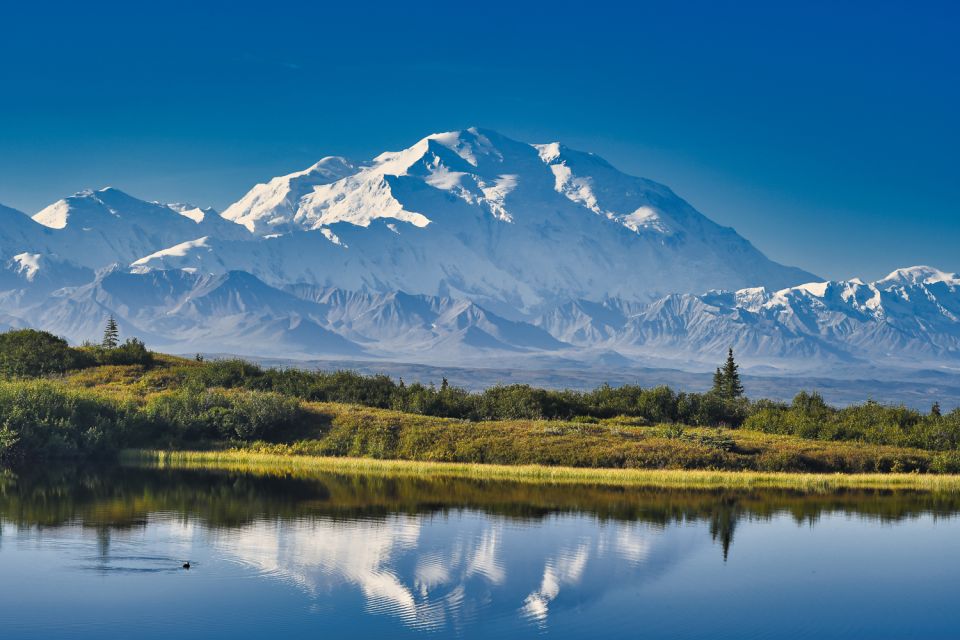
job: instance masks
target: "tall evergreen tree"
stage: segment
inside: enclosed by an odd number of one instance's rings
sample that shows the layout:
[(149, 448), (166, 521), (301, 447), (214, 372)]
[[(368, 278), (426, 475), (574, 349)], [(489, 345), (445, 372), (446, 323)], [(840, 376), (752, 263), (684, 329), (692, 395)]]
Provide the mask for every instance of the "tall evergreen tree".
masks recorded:
[(725, 385), (723, 371), (718, 367), (713, 377), (713, 386), (711, 392), (718, 396), (723, 396), (725, 391)]
[(937, 418), (942, 417), (941, 406), (940, 408), (939, 402), (935, 401), (932, 406), (930, 413), (932, 417)]
[(744, 396), (744, 389), (740, 379), (737, 363), (735, 361), (732, 348), (728, 350), (728, 357), (722, 371), (723, 395), (726, 400), (733, 400)]
[(109, 317), (104, 333), (102, 344), (103, 347), (109, 349), (116, 349), (119, 343), (119, 331), (118, 326), (112, 314)]

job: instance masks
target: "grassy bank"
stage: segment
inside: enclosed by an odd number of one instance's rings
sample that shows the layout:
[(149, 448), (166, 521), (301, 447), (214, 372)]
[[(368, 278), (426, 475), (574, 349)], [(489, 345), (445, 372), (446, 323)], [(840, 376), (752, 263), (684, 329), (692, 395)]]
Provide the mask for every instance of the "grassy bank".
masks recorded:
[(607, 418), (470, 420), (435, 416), (347, 403), (308, 401), (293, 395), (234, 386), (225, 388), (182, 376), (184, 371), (205, 371), (203, 364), (158, 358), (152, 367), (116, 365), (92, 368), (55, 380), (43, 379), (0, 382), (0, 455), (15, 460), (105, 455), (122, 448), (185, 450), (237, 448), (267, 454), (499, 465), (536, 465), (552, 467), (824, 473), (955, 473), (957, 450), (933, 451), (913, 447), (775, 433), (745, 427), (693, 427), (676, 423), (651, 423), (643, 418), (620, 415)]
[[(498, 386), (472, 394), (443, 382), (439, 387), (408, 384), (382, 376), (270, 369), (237, 360), (203, 362), (147, 352), (139, 342), (122, 347), (72, 348), (58, 338), (38, 332), (24, 331), (0, 334), (0, 395), (0, 465), (24, 467), (41, 461), (114, 456), (121, 449), (180, 450), (242, 450), (250, 454), (328, 458), (362, 458), (430, 463), (479, 464), (489, 474), (495, 466), (684, 471), (688, 470), (775, 473), (849, 474), (900, 473), (960, 474), (960, 409), (945, 414), (935, 405), (928, 414), (870, 402), (840, 410), (826, 406), (818, 395), (800, 393), (791, 405), (747, 400), (735, 384), (720, 384), (706, 394), (677, 393), (665, 387), (603, 386), (589, 392), (552, 391), (520, 385)], [(731, 356), (727, 364), (735, 383), (736, 369)]]
[(269, 475), (306, 476), (318, 473), (394, 477), (458, 478), (480, 480), (502, 480), (536, 483), (684, 489), (782, 489), (806, 492), (828, 492), (847, 489), (896, 490), (960, 493), (960, 475), (928, 475), (911, 473), (835, 474), (786, 473), (741, 471), (609, 469), (532, 465), (504, 465), (387, 460), (342, 457), (296, 456), (238, 450), (210, 451), (173, 451), (129, 450), (122, 453), (124, 463), (178, 469), (217, 469)]
[(627, 418), (586, 421), (530, 420), (471, 421), (427, 416), (339, 403), (304, 403), (303, 408), (313, 429), (302, 431), (296, 441), (244, 443), (244, 450), (268, 454), (368, 458), (432, 462), (476, 463), (490, 465), (530, 465), (597, 468), (671, 469), (719, 469), (735, 471), (871, 473), (929, 471), (934, 467), (935, 454), (917, 449), (852, 442), (811, 440), (798, 437), (727, 428), (695, 428), (669, 424), (648, 426)]

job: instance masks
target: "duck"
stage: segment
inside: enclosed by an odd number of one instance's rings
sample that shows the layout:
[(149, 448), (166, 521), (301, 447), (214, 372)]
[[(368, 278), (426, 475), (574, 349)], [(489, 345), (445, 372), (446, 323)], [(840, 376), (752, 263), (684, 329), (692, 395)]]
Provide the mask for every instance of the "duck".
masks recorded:
[(191, 563), (188, 561), (187, 561), (183, 563), (182, 568), (185, 569), (189, 570), (191, 567)]

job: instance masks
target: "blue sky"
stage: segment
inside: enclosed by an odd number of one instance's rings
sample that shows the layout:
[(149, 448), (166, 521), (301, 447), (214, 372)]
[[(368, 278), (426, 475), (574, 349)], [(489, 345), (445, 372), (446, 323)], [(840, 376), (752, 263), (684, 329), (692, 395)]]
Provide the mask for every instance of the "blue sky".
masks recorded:
[(801, 266), (827, 277), (878, 277), (899, 266), (925, 263), (960, 272), (960, 4), (949, 2), (677, 2), (645, 3), (568, 2), (384, 3), (294, 3), (272, 2), (144, 3), (8, 3), (0, 13), (0, 202), (30, 212), (83, 188), (113, 185), (142, 198), (224, 207), (257, 182), (307, 166), (326, 154), (363, 159), (387, 149), (402, 149), (428, 133), (480, 125), (529, 142), (560, 141), (604, 156), (624, 171), (663, 181), (716, 221), (733, 226), (775, 260)]

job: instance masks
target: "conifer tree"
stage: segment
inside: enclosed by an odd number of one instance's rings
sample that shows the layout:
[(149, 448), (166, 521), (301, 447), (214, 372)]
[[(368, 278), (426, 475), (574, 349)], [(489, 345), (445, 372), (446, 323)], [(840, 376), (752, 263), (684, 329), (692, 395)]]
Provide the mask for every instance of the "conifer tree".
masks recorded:
[(118, 326), (114, 318), (111, 313), (108, 319), (103, 338), (102, 347), (109, 349), (116, 349), (119, 343), (119, 331)]
[(713, 377), (713, 386), (711, 392), (718, 396), (723, 396), (725, 389), (724, 378), (723, 373), (719, 367), (718, 367)]
[(735, 361), (732, 348), (728, 350), (728, 357), (722, 371), (723, 395), (726, 400), (733, 400), (744, 396), (744, 389), (741, 382), (738, 370), (739, 368)]
[(938, 418), (942, 417), (941, 406), (940, 408), (939, 402), (935, 401), (932, 406), (930, 411), (931, 417)]

